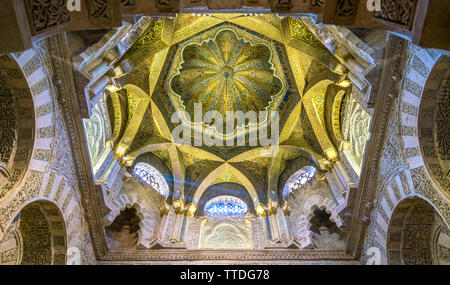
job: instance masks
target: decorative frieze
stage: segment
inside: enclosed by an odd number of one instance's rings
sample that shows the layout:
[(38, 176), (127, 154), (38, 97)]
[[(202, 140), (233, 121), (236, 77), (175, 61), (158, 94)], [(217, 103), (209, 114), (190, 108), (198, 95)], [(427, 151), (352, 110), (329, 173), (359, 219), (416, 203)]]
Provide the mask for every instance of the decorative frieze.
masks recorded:
[(40, 106), (35, 110), (36, 116), (36, 117), (40, 117), (48, 114), (53, 113), (53, 102), (52, 104), (51, 102), (44, 105)]
[(37, 138), (48, 138), (53, 137), (54, 131), (54, 126), (48, 126), (50, 127), (39, 128), (37, 131)]
[(42, 64), (41, 60), (39, 56), (35, 56), (23, 66), (23, 71), (26, 77), (30, 76), (30, 75), (42, 66)]
[(434, 60), (436, 60), (439, 56), (441, 53), (438, 51), (434, 49), (426, 49), (426, 50), (430, 55), (433, 59)]
[(417, 128), (408, 126), (401, 126), (401, 134), (404, 136), (417, 136)]
[(430, 71), (428, 67), (427, 67), (420, 58), (415, 55), (414, 55), (411, 63), (411, 67), (425, 78), (427, 77)]
[(423, 87), (416, 83), (411, 80), (412, 79), (407, 78), (405, 79), (404, 88), (407, 92), (408, 91), (414, 95), (418, 97), (420, 97), (422, 93), (423, 89)]
[(439, 208), (446, 221), (450, 221), (450, 206), (447, 202), (443, 200), (441, 195), (438, 192), (433, 186), (423, 165), (422, 166), (411, 170), (411, 175), (414, 186), (416, 192), (426, 197), (438, 208)]
[(407, 179), (406, 174), (405, 172), (401, 172), (399, 176), (400, 176), (400, 180), (402, 185), (403, 190), (405, 194), (405, 195), (409, 195), (411, 192), (411, 190)]
[(35, 159), (41, 160), (48, 161), (50, 160), (51, 152), (50, 150), (45, 150), (39, 149), (35, 151), (33, 157)]
[(67, 9), (67, 0), (26, 0), (26, 4), (28, 9), (28, 13), (31, 25), (32, 35), (35, 35), (39, 33), (45, 32), (53, 28), (56, 28), (70, 21), (70, 15)]
[(418, 107), (407, 102), (402, 102), (401, 105), (401, 111), (407, 114), (414, 116), (418, 116)]
[(415, 157), (413, 156), (418, 156), (419, 154), (419, 149), (417, 147), (413, 147), (411, 148), (407, 148), (404, 150), (406, 158)]
[(34, 96), (35, 96), (43, 92), (44, 91), (49, 89), (49, 83), (47, 78), (45, 78), (36, 83), (32, 86), (31, 87), (31, 91), (33, 95)]
[(409, 28), (411, 28), (414, 18), (415, 9), (417, 0), (403, 0), (399, 1), (393, 0), (381, 0), (381, 11), (375, 13), (375, 17), (382, 20)]

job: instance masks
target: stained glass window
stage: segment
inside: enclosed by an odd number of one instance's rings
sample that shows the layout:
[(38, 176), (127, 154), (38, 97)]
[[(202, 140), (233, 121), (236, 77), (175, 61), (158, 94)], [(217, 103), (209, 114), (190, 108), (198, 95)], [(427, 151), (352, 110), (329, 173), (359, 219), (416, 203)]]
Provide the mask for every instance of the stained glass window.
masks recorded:
[(135, 165), (134, 170), (134, 174), (138, 176), (142, 181), (148, 184), (157, 191), (164, 196), (167, 197), (169, 192), (169, 188), (167, 183), (165, 179), (161, 173), (157, 169), (152, 166), (144, 162), (140, 162)]
[(303, 186), (314, 177), (316, 173), (316, 169), (314, 167), (310, 166), (306, 166), (300, 169), (291, 176), (286, 183), (284, 190), (284, 194), (287, 195), (291, 194), (294, 191), (302, 187)]
[(242, 216), (246, 214), (247, 210), (247, 206), (245, 202), (238, 198), (231, 196), (218, 196), (208, 201), (205, 206), (204, 210), (206, 215), (211, 216)]

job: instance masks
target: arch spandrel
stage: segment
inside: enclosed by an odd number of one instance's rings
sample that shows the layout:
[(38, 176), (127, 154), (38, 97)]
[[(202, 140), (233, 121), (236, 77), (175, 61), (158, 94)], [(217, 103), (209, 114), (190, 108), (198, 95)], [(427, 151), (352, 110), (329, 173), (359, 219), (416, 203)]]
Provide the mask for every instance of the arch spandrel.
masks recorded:
[(216, 170), (211, 171), (209, 175), (205, 177), (195, 191), (193, 198), (193, 202), (197, 204), (200, 198), (207, 189), (216, 179), (218, 177), (223, 173), (221, 172), (227, 171), (231, 172), (241, 183), (240, 184), (247, 190), (250, 195), (254, 205), (258, 205), (259, 201), (257, 191), (254, 185), (247, 176), (246, 176), (240, 171), (234, 167), (227, 163), (223, 163), (223, 164), (215, 169)]

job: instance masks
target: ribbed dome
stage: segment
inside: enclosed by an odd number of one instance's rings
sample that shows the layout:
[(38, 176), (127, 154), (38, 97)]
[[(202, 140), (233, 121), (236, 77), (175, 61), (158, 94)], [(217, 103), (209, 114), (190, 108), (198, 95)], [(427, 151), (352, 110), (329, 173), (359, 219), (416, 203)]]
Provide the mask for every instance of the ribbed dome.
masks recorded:
[(264, 44), (253, 44), (248, 40), (241, 38), (231, 29), (224, 29), (216, 33), (214, 39), (209, 39), (199, 44), (189, 44), (182, 51), (182, 62), (178, 70), (178, 74), (172, 77), (170, 84), (171, 89), (180, 96), (183, 104), (188, 112), (192, 114), (194, 103), (203, 103), (203, 113), (212, 110), (218, 110), (224, 117), (226, 111), (264, 111), (272, 100), (272, 96), (277, 96), (282, 89), (282, 81), (274, 75), (274, 70), (271, 60), (271, 50)]

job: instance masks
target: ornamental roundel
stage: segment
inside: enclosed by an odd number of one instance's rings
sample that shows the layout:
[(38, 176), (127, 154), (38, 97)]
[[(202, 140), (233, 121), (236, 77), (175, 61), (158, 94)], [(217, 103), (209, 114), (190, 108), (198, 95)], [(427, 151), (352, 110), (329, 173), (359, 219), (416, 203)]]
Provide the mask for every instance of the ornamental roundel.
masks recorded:
[(225, 119), (226, 111), (241, 111), (245, 113), (249, 111), (257, 112), (268, 110), (274, 98), (283, 91), (283, 82), (275, 73), (271, 49), (265, 44), (260, 43), (254, 44), (249, 40), (239, 36), (232, 28), (225, 28), (218, 31), (213, 38), (208, 38), (200, 43), (191, 43), (185, 46), (180, 54), (182, 58), (178, 67), (178, 71), (170, 80), (170, 89), (180, 97), (181, 103), (185, 110), (192, 115), (195, 103), (202, 103), (202, 113), (214, 110), (220, 112)]

